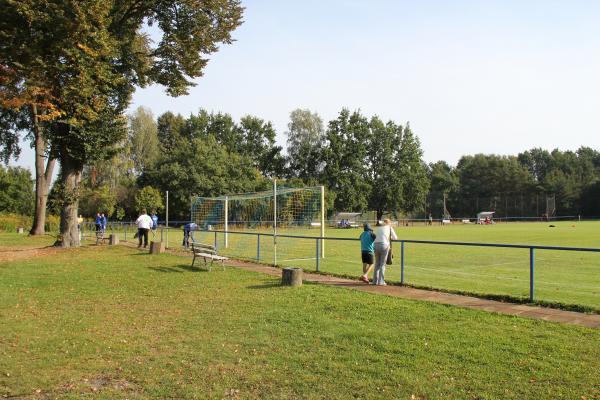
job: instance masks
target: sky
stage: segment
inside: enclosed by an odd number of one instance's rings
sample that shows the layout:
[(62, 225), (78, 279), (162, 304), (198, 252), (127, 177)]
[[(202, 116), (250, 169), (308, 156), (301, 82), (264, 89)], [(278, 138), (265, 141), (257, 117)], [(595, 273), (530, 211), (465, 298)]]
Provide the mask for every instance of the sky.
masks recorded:
[[(290, 111), (304, 107), (318, 113), (325, 122), (335, 118), (343, 107), (403, 124), (408, 123), (421, 141), (425, 162), (444, 160), (454, 166), (462, 155), (480, 153), (514, 155), (531, 148), (571, 150), (587, 145), (600, 151), (600, 133), (597, 117), (600, 107), (600, 1), (592, 0), (485, 0), (357, 1), (351, 0), (291, 1), (241, 0), (245, 7), (244, 22), (233, 34), (236, 41), (212, 55), (204, 74), (186, 97), (170, 98), (159, 85), (136, 90), (129, 111), (141, 106), (149, 107), (156, 116), (168, 111), (188, 116), (202, 108), (212, 111), (229, 113), (236, 119), (251, 114), (272, 122), (278, 133), (278, 143), (284, 146)], [(33, 168), (33, 152), (27, 149), (16, 164)]]

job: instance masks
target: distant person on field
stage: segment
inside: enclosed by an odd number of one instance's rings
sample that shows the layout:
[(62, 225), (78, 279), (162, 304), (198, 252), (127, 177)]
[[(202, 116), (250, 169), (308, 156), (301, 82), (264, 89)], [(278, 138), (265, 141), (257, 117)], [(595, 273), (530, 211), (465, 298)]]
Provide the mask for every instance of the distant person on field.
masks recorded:
[(433, 220), (432, 215), (433, 214), (429, 213), (428, 220), (428, 224), (431, 226), (433, 224)]
[(361, 255), (363, 266), (363, 275), (358, 279), (366, 283), (369, 283), (368, 275), (373, 266), (374, 262), (374, 243), (376, 236), (373, 232), (371, 227), (368, 223), (364, 223), (364, 231), (360, 234), (361, 248)]
[(77, 220), (79, 236), (79, 240), (81, 241), (82, 235), (82, 225), (84, 221), (84, 220), (81, 214), (80, 214)]
[(101, 214), (102, 222), (102, 231), (106, 231), (107, 223), (107, 218), (105, 214), (103, 213)]
[(397, 236), (391, 225), (391, 221), (388, 219), (384, 219), (383, 222), (378, 221), (375, 230), (376, 237), (374, 242), (375, 258), (375, 264), (373, 280), (373, 284), (385, 286), (386, 284), (384, 279), (385, 273), (385, 269), (387, 258), (390, 248), (391, 240), (396, 240)]
[(190, 247), (189, 246), (189, 241), (191, 237), (192, 242), (194, 242), (193, 231), (194, 231), (198, 229), (198, 225), (192, 222), (187, 224), (183, 226), (184, 232), (183, 242), (182, 245), (186, 248)]
[(151, 213), (152, 225), (151, 229), (152, 231), (153, 237), (156, 237), (156, 233), (158, 225), (158, 217), (156, 214), (156, 209), (152, 209)]
[(148, 244), (148, 233), (152, 225), (152, 219), (146, 214), (146, 209), (142, 209), (141, 214), (136, 221), (136, 223), (138, 226), (138, 237), (139, 241), (138, 248), (142, 247), (142, 238), (143, 242), (144, 248), (146, 248)]
[(96, 231), (99, 232), (102, 230), (102, 217), (100, 213), (97, 213), (96, 217), (95, 222)]

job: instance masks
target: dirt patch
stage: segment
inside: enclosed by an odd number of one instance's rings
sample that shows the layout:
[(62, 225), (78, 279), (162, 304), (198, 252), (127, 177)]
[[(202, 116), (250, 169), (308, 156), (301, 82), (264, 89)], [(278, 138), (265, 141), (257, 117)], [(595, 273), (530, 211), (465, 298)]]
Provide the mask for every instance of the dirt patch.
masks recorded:
[(7, 262), (19, 260), (24, 260), (44, 256), (53, 255), (62, 250), (64, 250), (56, 247), (46, 247), (42, 248), (3, 248), (0, 252), (0, 262)]

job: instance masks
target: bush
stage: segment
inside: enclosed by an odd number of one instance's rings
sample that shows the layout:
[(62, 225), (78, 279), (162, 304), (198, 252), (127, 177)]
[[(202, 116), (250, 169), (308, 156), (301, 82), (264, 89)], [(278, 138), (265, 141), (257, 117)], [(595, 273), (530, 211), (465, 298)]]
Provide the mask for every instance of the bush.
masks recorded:
[[(12, 213), (2, 213), (0, 216), (0, 231), (15, 232), (18, 227), (23, 227), (27, 232), (31, 227), (34, 219), (30, 216), (21, 215)], [(58, 232), (60, 225), (60, 216), (48, 215), (47, 214), (46, 219), (45, 228), (46, 232)]]
[(2, 213), (0, 216), (0, 231), (15, 232), (18, 227), (22, 227), (26, 230), (32, 226), (32, 217), (11, 213)]

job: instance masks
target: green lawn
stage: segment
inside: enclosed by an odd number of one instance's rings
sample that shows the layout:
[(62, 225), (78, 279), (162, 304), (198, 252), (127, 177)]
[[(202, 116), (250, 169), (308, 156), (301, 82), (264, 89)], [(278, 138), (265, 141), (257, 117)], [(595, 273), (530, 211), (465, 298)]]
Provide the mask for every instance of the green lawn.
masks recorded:
[[(414, 285), (484, 295), (508, 296), (517, 299), (529, 299), (529, 251), (525, 249), (428, 245), (407, 243), (405, 249), (405, 282)], [(578, 247), (600, 247), (600, 222), (565, 222), (537, 223), (507, 223), (490, 226), (469, 225), (401, 227), (396, 229), (400, 238), (408, 239), (495, 243), (529, 244)], [(535, 297), (538, 301), (579, 306), (585, 309), (600, 311), (600, 253), (568, 252), (537, 250), (535, 254)], [(320, 261), (320, 271), (358, 277), (361, 272), (360, 250), (358, 241), (338, 241), (330, 239), (325, 242), (325, 258)], [(316, 241), (312, 239), (295, 239), (279, 237), (277, 241), (277, 264), (284, 266), (298, 266), (310, 270), (316, 270)], [(220, 252), (228, 256), (257, 259), (257, 236), (229, 234), (229, 247), (225, 248), (223, 235), (219, 234), (217, 240)], [(275, 258), (272, 237), (262, 236), (261, 241), (260, 261), (273, 265)], [(400, 282), (400, 248), (396, 245), (394, 265), (388, 267), (387, 280), (393, 282)], [(326, 237), (338, 237), (357, 238), (361, 229), (327, 229)], [(291, 230), (280, 229), (279, 234), (315, 236), (319, 234), (319, 229)], [(169, 245), (177, 249), (181, 246), (181, 230), (172, 230), (169, 235)], [(198, 232), (195, 239), (214, 244), (216, 234)]]
[[(415, 286), (469, 293), (482, 296), (504, 296), (517, 300), (527, 300), (529, 296), (529, 252), (525, 249), (513, 249), (413, 244), (407, 243), (405, 249), (405, 282)], [(490, 226), (456, 224), (451, 226), (429, 226), (420, 225), (396, 228), (398, 235), (405, 239), (497, 243), (528, 244), (579, 247), (600, 247), (600, 222), (556, 222), (502, 223)], [(540, 302), (573, 306), (587, 310), (600, 311), (600, 253), (568, 252), (537, 250), (535, 256), (535, 299)], [(320, 260), (320, 271), (357, 277), (362, 273), (358, 241), (339, 241), (330, 239), (325, 242), (325, 258)], [(316, 271), (316, 241), (312, 239), (295, 239), (279, 237), (277, 243), (277, 264), (283, 266), (297, 266)], [(216, 241), (223, 255), (256, 260), (258, 243), (255, 235), (229, 235), (229, 246), (225, 249), (224, 236), (219, 234)], [(272, 264), (276, 261), (272, 237), (262, 236), (260, 250), (260, 262)], [(181, 248), (182, 229), (171, 229), (168, 234), (162, 231), (162, 238), (170, 248)], [(387, 281), (400, 282), (400, 248), (396, 245), (394, 265), (388, 267)], [(327, 237), (357, 238), (362, 229), (341, 229), (329, 228), (326, 232)], [(317, 229), (279, 229), (280, 234), (311, 236), (318, 236), (321, 231)], [(209, 243), (215, 243), (215, 233), (196, 232), (196, 240)], [(127, 233), (127, 240), (133, 241), (133, 231), (130, 227)], [(153, 240), (161, 240), (160, 229)], [(118, 234), (125, 240), (125, 233), (122, 229)], [(262, 233), (273, 233), (265, 229)]]
[[(27, 398), (319, 398), (514, 399), (600, 398), (600, 331), (364, 293), (351, 290), (314, 285), (293, 289), (280, 287), (276, 279), (242, 270), (203, 272), (189, 268), (190, 259), (169, 255), (152, 256), (126, 247), (92, 246), (36, 258), (0, 263), (0, 396)], [(6, 236), (0, 233), (0, 250)]]

